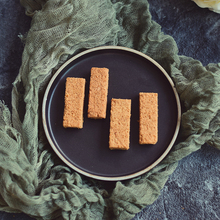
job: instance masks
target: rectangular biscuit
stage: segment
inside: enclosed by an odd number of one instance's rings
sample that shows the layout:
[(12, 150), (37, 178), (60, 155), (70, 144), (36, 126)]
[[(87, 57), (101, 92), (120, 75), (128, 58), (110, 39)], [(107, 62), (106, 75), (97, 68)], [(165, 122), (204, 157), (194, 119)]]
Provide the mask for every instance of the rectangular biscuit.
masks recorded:
[(86, 82), (84, 78), (67, 77), (66, 81), (65, 96), (65, 102), (63, 120), (63, 127), (68, 128), (66, 127), (77, 128), (83, 128), (83, 109), (84, 105), (85, 89), (85, 82)]
[(139, 144), (156, 144), (158, 140), (158, 94), (156, 93), (139, 93)]
[(112, 99), (111, 102), (110, 126), (109, 141), (109, 148), (112, 150), (127, 150), (129, 149), (130, 139), (130, 127), (131, 107), (131, 100), (129, 99)]
[(100, 68), (94, 67), (92, 68), (91, 69), (90, 83), (89, 94), (88, 113), (88, 118), (99, 119), (106, 118), (107, 99), (108, 91), (109, 70), (110, 69), (104, 68)]

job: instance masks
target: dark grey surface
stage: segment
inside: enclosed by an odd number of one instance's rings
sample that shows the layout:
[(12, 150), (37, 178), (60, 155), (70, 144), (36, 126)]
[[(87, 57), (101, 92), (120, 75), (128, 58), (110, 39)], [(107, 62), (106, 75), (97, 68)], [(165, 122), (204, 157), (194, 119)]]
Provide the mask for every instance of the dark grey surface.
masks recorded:
[(220, 201), (220, 177), (219, 173), (220, 167), (220, 152), (212, 147), (203, 146), (202, 149), (192, 154), (180, 161), (178, 167), (168, 180), (164, 188), (162, 189), (161, 194), (154, 204), (146, 208), (133, 219), (137, 220), (177, 220), (216, 220), (220, 219), (220, 211), (219, 207)]
[(203, 9), (197, 6), (193, 1), (189, 0), (166, 0), (162, 1), (158, 0), (149, 0), (150, 8), (153, 20), (160, 24), (164, 33), (172, 36), (175, 40), (178, 46), (180, 55), (185, 55), (201, 61), (204, 66), (211, 62), (216, 63), (220, 62), (220, 46), (219, 42), (220, 36), (220, 14), (215, 13), (207, 9)]
[(19, 1), (14, 1), (0, 0), (0, 100), (4, 100), (6, 104), (10, 107), (11, 105), (11, 94), (12, 84), (14, 80), (18, 73), (21, 63), (21, 59), (23, 48), (23, 44), (18, 36), (21, 34), (25, 34), (28, 30), (30, 26), (31, 19), (24, 14), (24, 8), (20, 5)]
[[(219, 172), (220, 168), (220, 152), (212, 147), (204, 145), (202, 149), (192, 154), (180, 161), (179, 166), (169, 179), (156, 202), (146, 208), (140, 213), (136, 215), (135, 220), (155, 219), (162, 220), (175, 220), (210, 219), (215, 220), (220, 219), (220, 211), (219, 207), (220, 201), (220, 176)], [(162, 25), (162, 30), (167, 34), (173, 36), (176, 41), (179, 48), (179, 54), (189, 56), (199, 60), (205, 65), (211, 62), (218, 63), (220, 60), (220, 46), (219, 42), (220, 36), (220, 15), (205, 9), (198, 8), (195, 3), (190, 0), (149, 0), (151, 13), (154, 20)], [(5, 100), (5, 102), (10, 108), (10, 99), (12, 84), (18, 72), (21, 62), (21, 56), (23, 49), (23, 45), (18, 37), (19, 34), (25, 34), (29, 28), (31, 19), (24, 14), (24, 9), (20, 6), (19, 1), (14, 1), (0, 0), (0, 96), (0, 100)], [(15, 219), (24, 220), (33, 219), (24, 214), (11, 214), (0, 211), (0, 219)]]

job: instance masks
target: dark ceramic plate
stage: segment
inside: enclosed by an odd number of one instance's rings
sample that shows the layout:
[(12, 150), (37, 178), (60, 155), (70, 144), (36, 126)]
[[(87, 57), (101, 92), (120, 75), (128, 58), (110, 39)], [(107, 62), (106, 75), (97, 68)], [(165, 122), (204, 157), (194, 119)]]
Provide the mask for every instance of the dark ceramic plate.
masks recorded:
[[(58, 70), (49, 83), (43, 101), (43, 123), (46, 135), (53, 149), (60, 158), (69, 166), (78, 172), (87, 176), (97, 179), (114, 181), (128, 179), (142, 174), (148, 171), (155, 166), (165, 157), (172, 147), (176, 139), (179, 130), (180, 122), (180, 102), (172, 81), (163, 68), (157, 63), (149, 57), (137, 51), (127, 48), (115, 46), (106, 46), (88, 50), (79, 54), (68, 61)], [(130, 149), (127, 151), (111, 151), (108, 146), (109, 140), (110, 108), (110, 104), (111, 98), (132, 99), (131, 118), (130, 143)], [(66, 129), (62, 126), (64, 103), (65, 81), (67, 77), (82, 77), (86, 79), (84, 118), (84, 125), (83, 129), (70, 128)], [(153, 92), (158, 93), (159, 116), (158, 129), (158, 143), (155, 145), (139, 145), (138, 141), (139, 131), (139, 125), (138, 121), (139, 115), (139, 92)], [(109, 68), (109, 86), (108, 97), (107, 118), (96, 120), (87, 118), (88, 93), (91, 67), (105, 67)]]

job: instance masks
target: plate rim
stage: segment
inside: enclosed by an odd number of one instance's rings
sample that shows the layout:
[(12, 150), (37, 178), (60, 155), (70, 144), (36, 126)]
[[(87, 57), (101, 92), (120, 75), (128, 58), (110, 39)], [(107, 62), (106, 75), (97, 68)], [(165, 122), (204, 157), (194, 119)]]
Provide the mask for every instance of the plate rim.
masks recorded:
[[(108, 181), (118, 181), (130, 179), (141, 175), (147, 172), (160, 163), (165, 157), (169, 152), (173, 146), (175, 142), (179, 132), (181, 120), (181, 106), (179, 96), (175, 87), (174, 83), (169, 75), (162, 66), (149, 56), (137, 50), (121, 46), (101, 46), (88, 49), (75, 55), (62, 64), (55, 73), (50, 80), (47, 86), (43, 97), (42, 108), (42, 119), (44, 131), (47, 139), (50, 145), (59, 158), (67, 165), (74, 170), (83, 175), (94, 179)], [(171, 140), (168, 146), (161, 156), (155, 161), (150, 165), (142, 170), (139, 171), (132, 174), (115, 177), (101, 176), (92, 174), (82, 170), (75, 166), (71, 163), (62, 155), (53, 142), (48, 130), (48, 126), (46, 122), (46, 107), (48, 95), (50, 91), (52, 85), (55, 80), (62, 70), (72, 62), (78, 58), (84, 55), (96, 51), (100, 50), (121, 50), (133, 53), (145, 58), (152, 63), (161, 70), (161, 71), (165, 76), (169, 82), (171, 86), (174, 93), (177, 107), (177, 121), (175, 131)]]

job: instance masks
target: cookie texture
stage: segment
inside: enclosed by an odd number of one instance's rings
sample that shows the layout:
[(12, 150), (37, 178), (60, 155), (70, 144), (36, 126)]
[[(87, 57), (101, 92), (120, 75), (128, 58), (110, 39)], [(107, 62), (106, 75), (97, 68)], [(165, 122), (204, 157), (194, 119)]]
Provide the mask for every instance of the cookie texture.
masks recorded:
[(109, 73), (109, 69), (107, 68), (101, 68), (93, 67), (91, 70), (90, 82), (89, 95), (88, 114), (88, 118), (99, 119), (107, 118), (106, 117), (107, 101), (108, 89)]
[(85, 84), (86, 82), (84, 78), (67, 77), (66, 81), (65, 94), (65, 103), (63, 119), (63, 127), (68, 128), (68, 127), (75, 128), (83, 128), (83, 110), (84, 106), (85, 88)]
[(158, 94), (156, 93), (139, 93), (139, 144), (156, 144), (158, 140)]
[(127, 150), (129, 149), (130, 139), (130, 127), (131, 107), (131, 100), (129, 99), (112, 99), (111, 102), (110, 126), (109, 143), (109, 148), (112, 150)]

